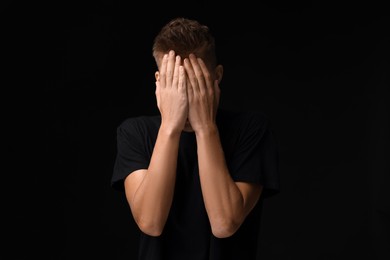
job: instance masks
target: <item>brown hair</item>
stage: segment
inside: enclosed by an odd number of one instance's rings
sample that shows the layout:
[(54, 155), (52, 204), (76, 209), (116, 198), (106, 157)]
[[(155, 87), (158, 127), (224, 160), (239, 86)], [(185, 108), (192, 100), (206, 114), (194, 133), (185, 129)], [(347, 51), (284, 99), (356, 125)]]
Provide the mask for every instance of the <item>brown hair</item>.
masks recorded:
[(181, 17), (179, 17), (172, 20), (162, 27), (162, 28), (155, 38), (152, 50), (153, 50), (153, 55), (156, 61), (157, 61), (162, 57), (161, 54), (167, 53), (171, 50), (173, 50), (183, 58), (188, 56), (191, 52), (204, 60), (206, 64), (215, 67), (217, 64), (217, 60), (215, 50), (215, 40), (208, 26), (201, 24), (197, 21)]

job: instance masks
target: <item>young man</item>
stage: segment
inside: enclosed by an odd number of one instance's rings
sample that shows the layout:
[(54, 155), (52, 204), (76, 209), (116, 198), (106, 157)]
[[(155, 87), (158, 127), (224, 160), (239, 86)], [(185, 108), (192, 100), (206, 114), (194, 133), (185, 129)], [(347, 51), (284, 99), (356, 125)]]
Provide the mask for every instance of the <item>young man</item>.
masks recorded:
[(261, 213), (262, 199), (278, 192), (279, 186), (277, 146), (264, 114), (259, 112), (235, 112), (218, 108), (220, 93), (219, 85), (223, 75), (223, 67), (217, 61), (215, 49), (215, 41), (208, 27), (194, 20), (177, 18), (165, 25), (154, 40), (153, 53), (159, 71), (155, 72), (156, 84), (156, 98), (160, 116), (142, 116), (126, 119), (117, 129), (117, 153), (111, 185), (116, 189), (124, 191), (134, 219), (140, 231), (139, 259), (168, 260), (201, 260), (232, 259), (247, 260), (256, 258), (257, 238)]

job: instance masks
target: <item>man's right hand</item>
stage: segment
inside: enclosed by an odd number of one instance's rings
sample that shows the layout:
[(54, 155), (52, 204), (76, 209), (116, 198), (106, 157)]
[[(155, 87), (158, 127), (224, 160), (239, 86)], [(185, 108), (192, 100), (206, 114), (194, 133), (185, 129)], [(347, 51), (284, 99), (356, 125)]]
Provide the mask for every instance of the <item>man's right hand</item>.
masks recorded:
[(156, 93), (157, 105), (161, 114), (162, 122), (161, 126), (168, 131), (173, 133), (178, 132), (180, 133), (184, 128), (188, 115), (188, 101), (186, 89), (186, 78), (184, 68), (181, 64), (181, 57), (175, 55), (175, 53), (172, 49), (169, 53), (164, 55), (161, 63), (161, 67), (159, 71), (159, 75), (156, 81)]

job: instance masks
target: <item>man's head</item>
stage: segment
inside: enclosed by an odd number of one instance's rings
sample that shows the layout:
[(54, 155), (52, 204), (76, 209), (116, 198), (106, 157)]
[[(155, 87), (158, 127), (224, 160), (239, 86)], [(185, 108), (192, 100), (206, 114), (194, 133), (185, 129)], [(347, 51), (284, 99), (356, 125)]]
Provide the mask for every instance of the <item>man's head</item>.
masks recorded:
[[(187, 58), (189, 54), (193, 53), (204, 61), (210, 72), (219, 82), (222, 77), (222, 66), (218, 65), (215, 48), (215, 40), (208, 27), (199, 23), (198, 21), (180, 17), (172, 20), (163, 27), (154, 39), (153, 49), (153, 55), (158, 67), (160, 68), (163, 55), (167, 53), (171, 50), (174, 50), (176, 54), (182, 57), (182, 59)], [(156, 79), (158, 79), (158, 72), (156, 72)]]

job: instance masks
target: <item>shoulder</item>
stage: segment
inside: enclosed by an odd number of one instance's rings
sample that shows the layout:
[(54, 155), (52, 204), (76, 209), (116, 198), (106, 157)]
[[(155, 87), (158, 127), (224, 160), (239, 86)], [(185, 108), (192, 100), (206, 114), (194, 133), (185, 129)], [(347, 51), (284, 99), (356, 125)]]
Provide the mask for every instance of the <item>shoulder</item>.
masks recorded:
[(261, 111), (256, 111), (250, 110), (246, 111), (236, 110), (232, 110), (220, 109), (218, 112), (218, 116), (217, 120), (220, 128), (224, 128), (235, 129), (238, 131), (243, 131), (247, 132), (248, 131), (252, 132), (253, 131), (258, 132), (258, 131), (262, 132), (268, 127), (268, 123), (269, 119), (265, 113)]
[(156, 115), (157, 116), (150, 116), (142, 115), (144, 116), (131, 117), (127, 118), (121, 122), (117, 128), (117, 132), (120, 133), (127, 133), (131, 134), (138, 133), (153, 132), (157, 131), (160, 125), (161, 121), (161, 117)]

